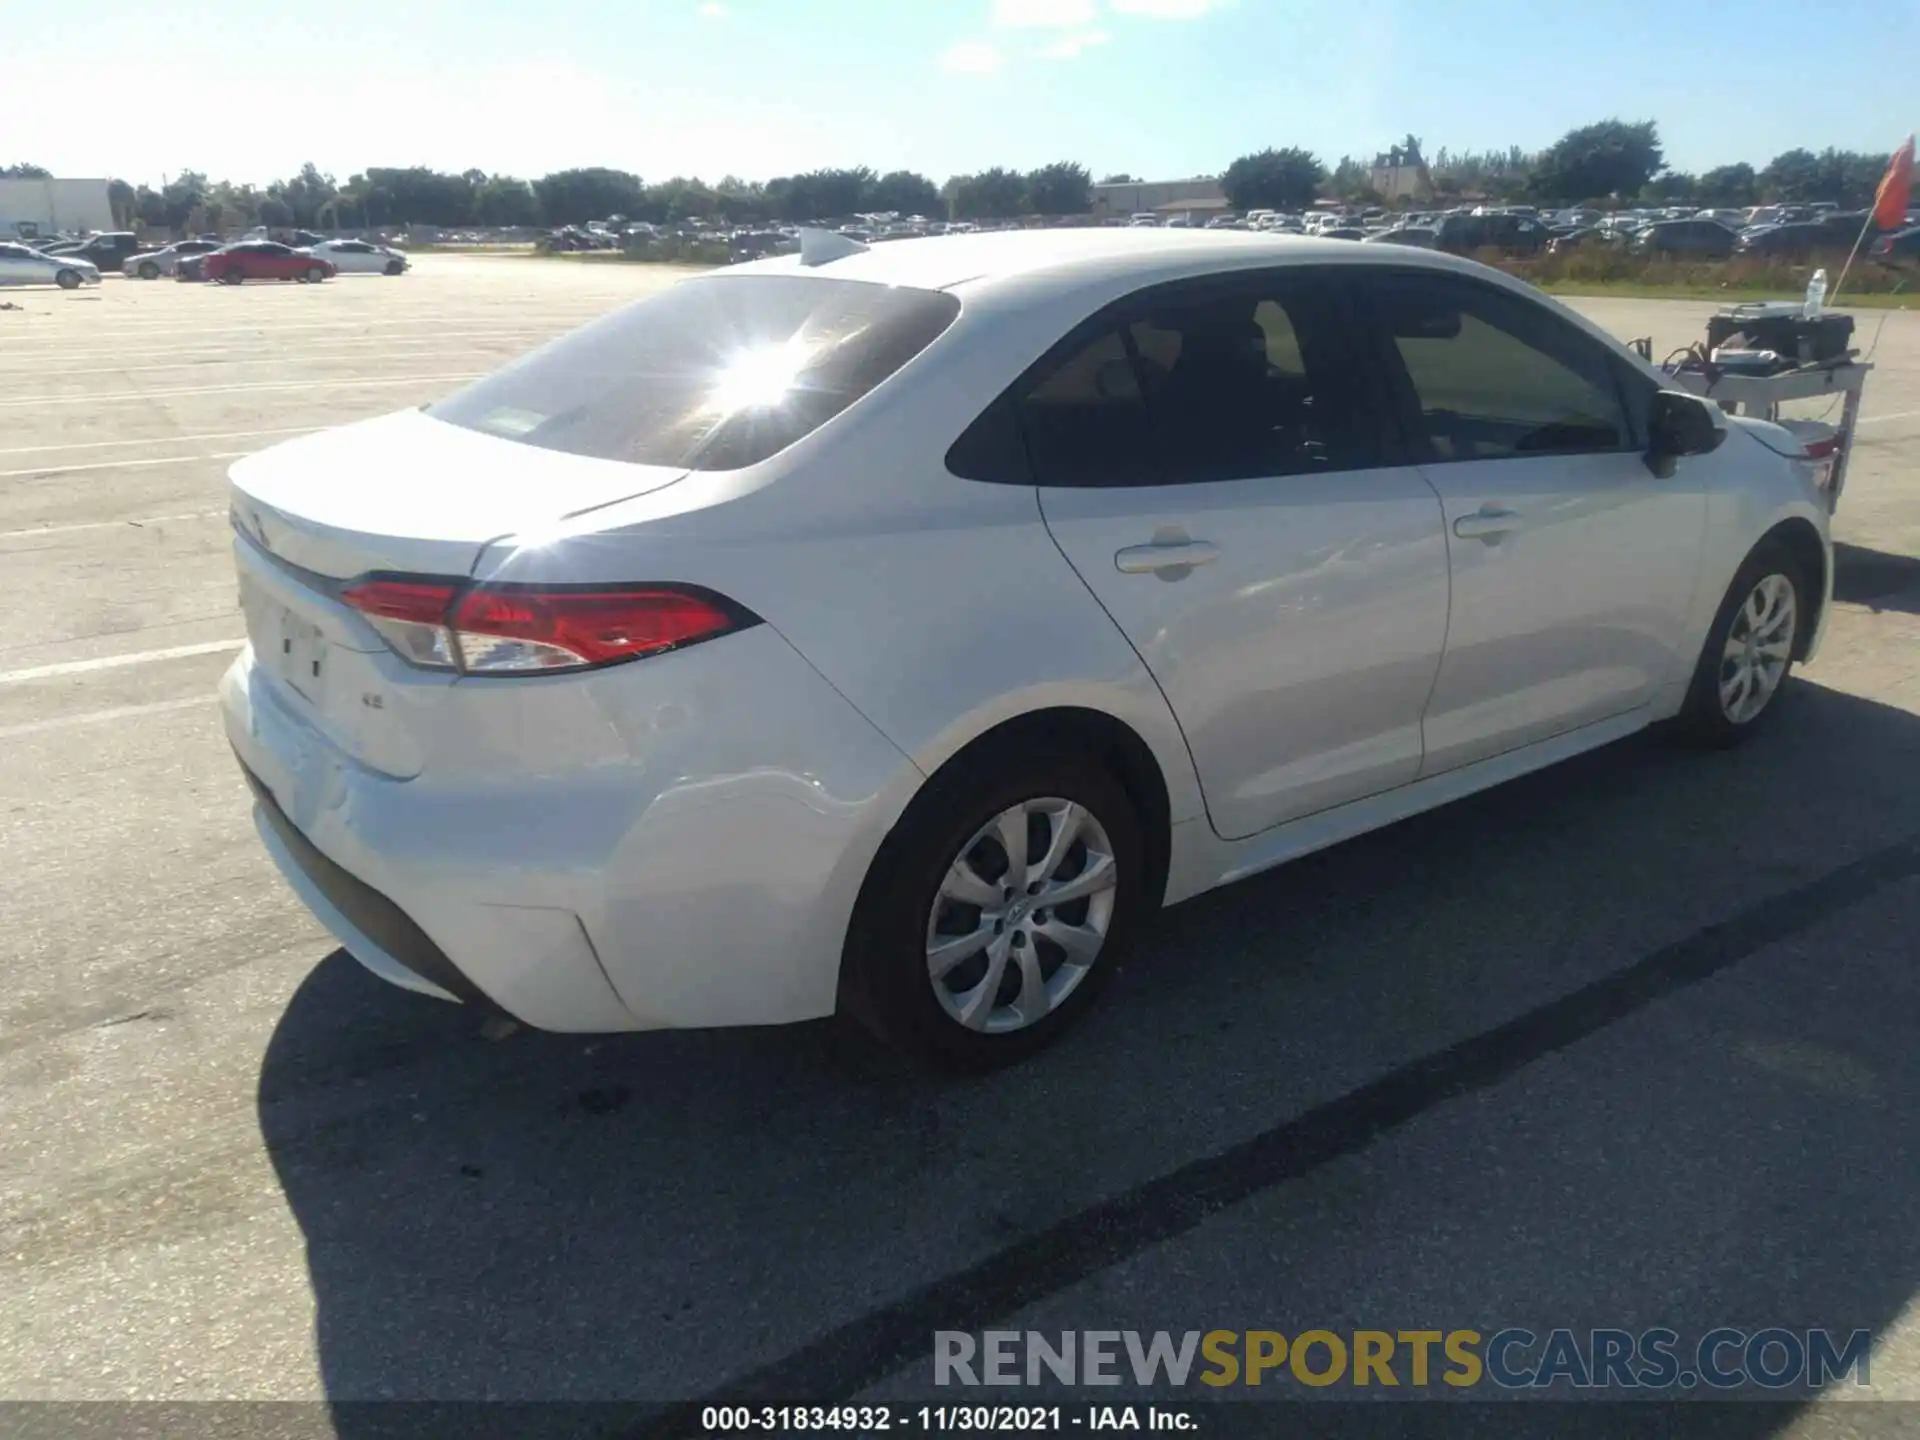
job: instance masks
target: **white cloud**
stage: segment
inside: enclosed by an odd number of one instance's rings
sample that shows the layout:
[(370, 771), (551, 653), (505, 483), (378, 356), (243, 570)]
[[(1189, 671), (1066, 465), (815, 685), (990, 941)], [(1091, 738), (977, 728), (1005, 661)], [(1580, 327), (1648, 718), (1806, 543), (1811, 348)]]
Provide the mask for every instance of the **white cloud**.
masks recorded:
[(978, 41), (968, 41), (951, 45), (940, 57), (940, 67), (951, 73), (976, 75), (993, 73), (1001, 68), (1005, 58), (994, 45)]
[(728, 12), (726, 6), (716, 0), (707, 0), (697, 7), (697, 13), (701, 18), (709, 20), (717, 20), (725, 18)]
[(1232, 0), (1108, 0), (1115, 13), (1162, 19), (1195, 19), (1226, 8)]
[(1097, 29), (1070, 31), (1059, 37), (1041, 49), (1038, 53), (1042, 58), (1057, 59), (1075, 59), (1086, 50), (1108, 44), (1112, 37), (1108, 31)]
[(994, 0), (991, 23), (998, 28), (1037, 28), (1060, 29), (1085, 28), (1091, 25), (1096, 15), (1096, 0)]

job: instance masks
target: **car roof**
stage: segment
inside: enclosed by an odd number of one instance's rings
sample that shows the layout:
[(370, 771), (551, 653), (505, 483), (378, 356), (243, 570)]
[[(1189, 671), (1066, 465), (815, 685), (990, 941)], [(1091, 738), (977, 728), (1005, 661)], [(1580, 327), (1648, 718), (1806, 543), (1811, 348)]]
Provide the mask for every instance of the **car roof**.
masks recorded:
[[(1113, 228), (1087, 228), (977, 233), (892, 241), (809, 268), (796, 255), (780, 256), (727, 268), (723, 276), (808, 273), (838, 279), (935, 290), (966, 287), (971, 293), (1017, 282), (1054, 279), (1066, 290), (1083, 281), (1123, 275), (1141, 285), (1219, 269), (1235, 269), (1264, 264), (1300, 264), (1329, 261), (1367, 263), (1347, 240), (1252, 231)], [(1446, 256), (1411, 250), (1399, 263), (1449, 268), (1464, 264)]]

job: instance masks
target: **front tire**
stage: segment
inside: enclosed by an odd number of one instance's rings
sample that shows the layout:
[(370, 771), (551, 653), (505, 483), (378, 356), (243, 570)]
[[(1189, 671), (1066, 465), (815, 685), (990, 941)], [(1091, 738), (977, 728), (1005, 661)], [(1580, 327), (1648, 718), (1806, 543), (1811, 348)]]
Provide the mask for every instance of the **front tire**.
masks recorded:
[(78, 288), (82, 282), (82, 278), (78, 272), (71, 269), (61, 269), (56, 273), (55, 280), (56, 285), (63, 290), (72, 290)]
[(138, 268), (139, 278), (150, 281), (159, 279), (161, 272), (156, 262), (142, 262)]
[(1711, 748), (1727, 748), (1745, 741), (1773, 715), (1802, 638), (1802, 628), (1811, 620), (1809, 582), (1797, 557), (1777, 540), (1766, 540), (1756, 547), (1737, 573), (1715, 617), (1675, 728), (1685, 740)]
[(315, 266), (308, 269), (305, 276), (308, 283), (317, 284), (323, 283), (327, 277), (327, 272), (321, 267)]
[(389, 276), (399, 276), (404, 272), (405, 266), (401, 260), (390, 260), (384, 268), (384, 273)]
[(221, 283), (229, 285), (239, 285), (244, 277), (238, 268), (229, 268), (222, 273), (219, 278)]
[(917, 1060), (965, 1070), (984, 1070), (1019, 1061), (1048, 1044), (1084, 1013), (1113, 973), (1146, 912), (1144, 848), (1140, 822), (1126, 791), (1107, 771), (1070, 752), (1034, 753), (1008, 746), (988, 748), (947, 768), (919, 795), (879, 850), (857, 907), (843, 960), (844, 1007), (887, 1044)]

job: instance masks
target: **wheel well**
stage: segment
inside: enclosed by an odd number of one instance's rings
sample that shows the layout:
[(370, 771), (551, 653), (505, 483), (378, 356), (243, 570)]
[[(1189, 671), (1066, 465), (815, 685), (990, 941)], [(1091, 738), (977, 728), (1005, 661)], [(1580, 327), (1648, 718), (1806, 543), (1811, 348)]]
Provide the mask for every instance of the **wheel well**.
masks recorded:
[(985, 749), (1005, 746), (1029, 749), (1044, 746), (1093, 757), (1118, 780), (1132, 802), (1140, 820), (1146, 853), (1146, 889), (1156, 909), (1164, 896), (1170, 858), (1170, 802), (1165, 779), (1152, 750), (1130, 726), (1108, 714), (1073, 706), (1030, 712), (1001, 723), (972, 740), (944, 764), (936, 776)]
[(1764, 537), (1761, 543), (1773, 541), (1787, 549), (1799, 563), (1812, 591), (1806, 598), (1811, 613), (1810, 623), (1798, 627), (1795, 639), (1795, 659), (1802, 659), (1820, 620), (1820, 612), (1827, 589), (1826, 550), (1815, 527), (1805, 519), (1796, 517), (1781, 522)]

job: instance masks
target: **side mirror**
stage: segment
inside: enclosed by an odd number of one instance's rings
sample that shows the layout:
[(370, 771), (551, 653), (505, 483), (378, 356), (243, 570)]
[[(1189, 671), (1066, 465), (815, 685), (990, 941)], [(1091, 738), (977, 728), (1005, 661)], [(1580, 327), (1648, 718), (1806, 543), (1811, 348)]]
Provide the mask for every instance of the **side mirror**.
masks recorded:
[(1648, 467), (1659, 478), (1669, 478), (1674, 472), (1679, 457), (1709, 453), (1718, 448), (1726, 439), (1726, 430), (1718, 422), (1706, 402), (1694, 396), (1670, 391), (1659, 391), (1654, 395), (1650, 409)]

